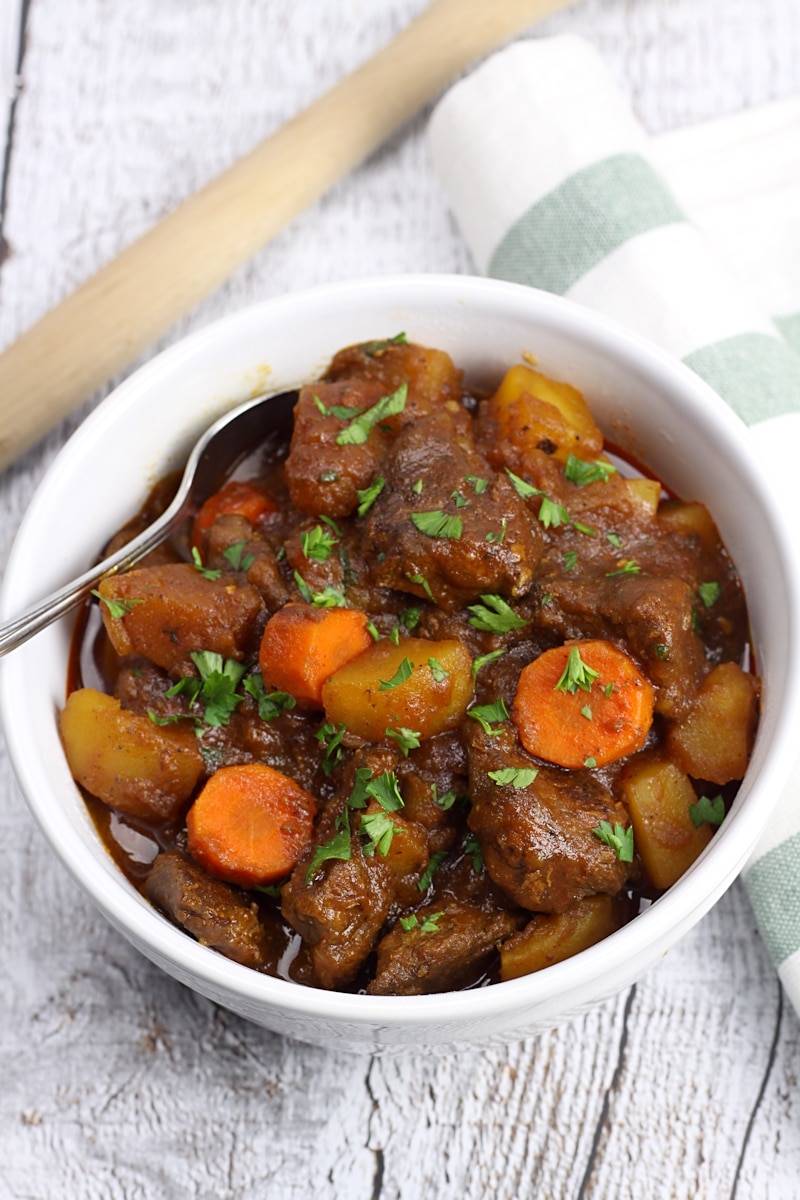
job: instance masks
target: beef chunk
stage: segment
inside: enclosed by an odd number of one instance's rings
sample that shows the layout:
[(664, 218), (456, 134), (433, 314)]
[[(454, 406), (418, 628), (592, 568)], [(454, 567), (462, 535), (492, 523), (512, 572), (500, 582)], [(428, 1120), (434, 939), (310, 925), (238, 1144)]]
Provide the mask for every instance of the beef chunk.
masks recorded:
[(218, 517), (209, 531), (206, 563), (208, 567), (229, 572), (233, 564), (226, 554), (233, 547), (242, 547), (237, 559), (241, 569), (246, 573), (248, 582), (258, 590), (269, 612), (277, 611), (289, 599), (289, 592), (281, 574), (274, 547), (271, 542), (257, 535), (248, 519), (240, 514), (229, 513)]
[(201, 943), (246, 966), (257, 969), (265, 965), (266, 953), (265, 931), (259, 919), (257, 906), (236, 889), (207, 875), (200, 866), (176, 852), (160, 853), (153, 864), (145, 886), (146, 896), (151, 902)]
[[(614, 852), (592, 833), (601, 820), (629, 826), (628, 811), (588, 772), (565, 771), (539, 765), (523, 752), (512, 731), (506, 726), (490, 738), (477, 725), (469, 731), (470, 776), (473, 805), (467, 822), (478, 838), (488, 874), (518, 905), (537, 912), (562, 912), (581, 897), (596, 893), (617, 894), (631, 877), (632, 865), (618, 860)], [(496, 784), (487, 773), (508, 767), (537, 769), (537, 774), (527, 788)]]
[(573, 638), (608, 638), (635, 657), (656, 688), (656, 712), (674, 718), (688, 709), (707, 670), (703, 644), (693, 629), (693, 593), (689, 585), (676, 578), (656, 578), (643, 575), (571, 578), (544, 577), (537, 581), (537, 591), (543, 600), (537, 624), (566, 640)]
[(391, 394), (404, 382), (407, 386), (407, 401), (398, 423), (402, 425), (426, 415), (449, 400), (460, 401), (462, 372), (455, 367), (449, 355), (441, 350), (389, 339), (350, 346), (338, 352), (333, 359), (326, 377), (332, 381), (348, 380), (354, 377), (371, 381), (379, 385), (383, 394)]
[[(542, 534), (506, 477), (496, 476), (474, 449), (465, 412), (448, 406), (405, 427), (397, 438), (385, 470), (387, 486), (373, 506), (366, 521), (363, 540), (364, 556), (372, 561), (372, 577), (378, 584), (425, 597), (429, 590), (439, 605), (449, 609), (489, 592), (518, 597), (530, 588), (542, 545)], [(446, 537), (418, 529), (411, 515), (442, 512), (459, 532)], [(475, 480), (489, 481), (486, 488), (476, 487)]]
[(416, 927), (406, 930), (399, 921), (377, 946), (377, 972), (366, 990), (372, 995), (419, 995), (460, 989), (476, 981), (491, 963), (500, 942), (517, 930), (522, 923), (517, 914), (500, 910), (491, 913), (470, 904), (450, 900), (443, 909), (432, 905), (418, 911)]

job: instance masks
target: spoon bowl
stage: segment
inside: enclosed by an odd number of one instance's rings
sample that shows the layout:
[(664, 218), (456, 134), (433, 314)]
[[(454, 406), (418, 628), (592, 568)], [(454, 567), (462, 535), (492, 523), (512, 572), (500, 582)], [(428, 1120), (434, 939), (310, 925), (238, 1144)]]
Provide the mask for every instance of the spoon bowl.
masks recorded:
[(297, 399), (296, 390), (276, 394), (261, 395), (237, 407), (216, 420), (199, 438), (191, 451), (175, 496), (162, 514), (131, 541), (78, 577), (33, 605), (18, 616), (0, 624), (0, 657), (15, 649), (76, 606), (106, 577), (130, 569), (162, 542), (213, 493), (217, 484), (252, 447), (264, 439), (265, 420), (269, 417), (270, 428), (276, 430), (286, 427)]

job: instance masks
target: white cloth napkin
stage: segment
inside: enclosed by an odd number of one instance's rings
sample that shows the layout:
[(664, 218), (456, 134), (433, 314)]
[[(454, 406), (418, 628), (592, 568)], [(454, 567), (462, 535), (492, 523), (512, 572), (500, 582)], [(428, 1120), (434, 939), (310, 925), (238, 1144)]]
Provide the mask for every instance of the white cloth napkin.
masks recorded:
[[(429, 142), (433, 163), (480, 272), (556, 292), (613, 317), (667, 349), (701, 375), (750, 424), (800, 410), (800, 97), (658, 137), (649, 137), (627, 107), (596, 50), (581, 38), (567, 36), (518, 42), (495, 55), (449, 91), (431, 115)], [(743, 877), (762, 935), (796, 1008), (800, 1007), (800, 765)]]

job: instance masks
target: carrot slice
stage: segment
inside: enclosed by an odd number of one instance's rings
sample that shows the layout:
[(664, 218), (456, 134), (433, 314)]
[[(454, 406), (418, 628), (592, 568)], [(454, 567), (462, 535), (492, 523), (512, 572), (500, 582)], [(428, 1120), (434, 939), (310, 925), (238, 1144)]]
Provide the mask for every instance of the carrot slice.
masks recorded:
[(290, 604), (279, 610), (267, 622), (260, 647), (259, 664), (264, 681), (276, 688), (287, 692), (297, 700), (322, 709), (322, 686), (331, 675), (371, 646), (374, 642), (368, 630), (368, 618), (360, 610), (341, 608), (323, 609), (301, 604)]
[(204, 786), (187, 815), (188, 847), (193, 858), (212, 875), (243, 887), (266, 885), (280, 880), (290, 872), (311, 840), (316, 806), (314, 798), (289, 777), (262, 763), (249, 763), (218, 769)]
[(253, 523), (263, 514), (277, 511), (277, 506), (273, 500), (256, 487), (248, 483), (234, 480), (229, 482), (220, 490), (206, 500), (196, 515), (192, 530), (192, 545), (201, 550), (204, 536), (219, 516), (227, 514), (240, 514)]
[(653, 720), (654, 688), (630, 658), (611, 643), (603, 640), (585, 640), (572, 642), (545, 652), (523, 669), (519, 681), (512, 714), (522, 744), (529, 753), (560, 766), (575, 769), (585, 766), (604, 766), (642, 748)]

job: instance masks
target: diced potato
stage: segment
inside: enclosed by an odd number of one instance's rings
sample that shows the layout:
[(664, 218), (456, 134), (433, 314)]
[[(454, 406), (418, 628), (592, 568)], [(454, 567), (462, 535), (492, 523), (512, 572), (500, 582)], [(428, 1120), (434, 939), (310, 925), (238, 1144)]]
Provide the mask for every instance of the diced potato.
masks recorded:
[(627, 478), (624, 482), (634, 508), (641, 516), (651, 518), (655, 516), (658, 508), (661, 491), (661, 483), (656, 480), (641, 477), (639, 478)]
[(171, 726), (158, 726), (148, 718), (122, 709), (117, 699), (90, 688), (84, 688), (71, 693), (60, 717), (61, 734), (68, 763), (75, 780), (95, 796), (114, 808), (140, 818), (166, 821), (175, 819), (194, 790), (204, 766), (193, 730)]
[(743, 671), (736, 663), (728, 662), (716, 666), (702, 683), (696, 699), (686, 716), (675, 722), (668, 730), (666, 744), (669, 755), (693, 778), (722, 784), (743, 778), (752, 749), (758, 718), (759, 685), (757, 678)]
[(631, 902), (624, 896), (593, 895), (579, 900), (565, 912), (555, 915), (538, 914), (518, 933), (511, 936), (500, 947), (500, 978), (505, 981), (538, 971), (557, 962), (563, 961), (605, 938), (622, 926), (632, 914)]
[(457, 640), (432, 641), (427, 639), (405, 638), (397, 646), (388, 639), (382, 639), (331, 676), (323, 687), (322, 698), (327, 720), (345, 724), (349, 732), (370, 741), (384, 741), (387, 728), (404, 728), (412, 730), (421, 738), (427, 738), (458, 725), (473, 695), (471, 659), (466, 647)]
[(689, 778), (673, 762), (644, 757), (629, 764), (622, 772), (619, 780), (620, 794), (629, 809), (634, 830), (634, 844), (652, 884), (661, 891), (669, 887), (685, 873), (711, 840), (712, 828), (706, 824), (695, 827), (690, 816), (690, 806), (696, 803), (697, 797)]
[(719, 548), (719, 535), (715, 524), (707, 508), (702, 503), (694, 501), (687, 503), (670, 499), (662, 504), (658, 513), (659, 521), (674, 532), (696, 538), (700, 546), (707, 552), (713, 552)]
[(173, 563), (168, 565), (139, 568), (124, 574), (105, 578), (97, 588), (102, 598), (101, 610), (108, 635), (118, 655), (138, 653), (168, 671), (188, 666), (190, 651), (210, 650), (228, 658), (242, 659), (242, 649), (263, 606), (259, 593), (250, 584), (240, 584), (231, 575), (209, 580), (190, 563)]
[(569, 384), (552, 380), (528, 366), (516, 365), (507, 372), (498, 390), (488, 403), (490, 414), (498, 424), (500, 436), (511, 443), (519, 456), (554, 445), (553, 456), (563, 461), (571, 454), (586, 458), (596, 457), (602, 450), (603, 438), (580, 392)]

